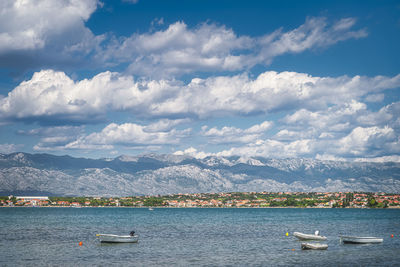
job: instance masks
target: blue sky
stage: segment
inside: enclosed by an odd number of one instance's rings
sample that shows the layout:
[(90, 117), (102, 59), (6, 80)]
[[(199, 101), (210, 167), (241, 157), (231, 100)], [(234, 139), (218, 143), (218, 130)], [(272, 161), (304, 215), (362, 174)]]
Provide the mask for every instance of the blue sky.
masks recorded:
[(0, 3), (0, 140), (0, 154), (18, 151), (97, 158), (154, 153), (188, 154), (196, 157), (236, 155), (246, 157), (258, 156), (276, 158), (301, 157), (334, 160), (365, 161), (400, 161), (400, 52), (400, 3), (396, 1), (171, 1), (164, 0), (108, 1), (41, 0), (26, 1), (5, 0)]

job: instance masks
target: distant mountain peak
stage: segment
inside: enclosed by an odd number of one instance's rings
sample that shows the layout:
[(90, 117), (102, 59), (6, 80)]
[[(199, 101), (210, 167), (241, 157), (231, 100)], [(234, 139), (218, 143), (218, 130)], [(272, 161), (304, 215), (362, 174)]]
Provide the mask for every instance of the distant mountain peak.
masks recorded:
[(76, 158), (68, 156), (57, 156), (49, 154), (30, 154), (29, 153), (0, 154), (0, 193), (5, 194), (16, 192), (44, 192), (56, 195), (85, 195), (89, 196), (108, 195), (120, 196), (127, 195), (135, 195), (231, 191), (364, 191), (378, 191), (400, 193), (400, 163), (359, 163), (305, 159), (276, 159), (257, 157), (221, 157), (211, 156), (201, 159), (197, 159), (190, 156), (163, 154), (152, 154), (137, 156), (122, 155), (113, 159), (94, 159)]

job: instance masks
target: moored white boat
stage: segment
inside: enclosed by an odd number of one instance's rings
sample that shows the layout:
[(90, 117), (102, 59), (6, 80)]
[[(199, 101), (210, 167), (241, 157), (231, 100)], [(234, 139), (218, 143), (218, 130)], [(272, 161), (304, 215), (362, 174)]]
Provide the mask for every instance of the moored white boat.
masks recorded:
[(294, 232), (293, 235), (299, 239), (302, 240), (325, 240), (328, 238), (325, 236), (321, 236), (317, 230), (315, 233), (316, 234), (306, 234), (298, 232)]
[(310, 250), (308, 249), (317, 250), (325, 250), (329, 247), (328, 246), (327, 244), (313, 243), (301, 243), (301, 249), (304, 250)]
[(383, 238), (373, 237), (367, 237), (349, 236), (340, 236), (340, 241), (343, 243), (362, 244), (377, 243), (381, 243), (383, 242)]
[(96, 237), (103, 243), (137, 243), (138, 241), (138, 235), (122, 235), (104, 234), (96, 234)]

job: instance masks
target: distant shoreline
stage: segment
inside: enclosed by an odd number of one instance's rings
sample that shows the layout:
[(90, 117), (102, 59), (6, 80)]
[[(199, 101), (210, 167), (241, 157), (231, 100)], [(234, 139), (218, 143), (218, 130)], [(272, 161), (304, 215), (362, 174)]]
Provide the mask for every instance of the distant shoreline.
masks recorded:
[(383, 208), (374, 207), (376, 208), (362, 207), (363, 208), (352, 207), (341, 208), (319, 207), (298, 207), (294, 206), (284, 207), (176, 207), (154, 206), (144, 207), (122, 206), (83, 206), (79, 207), (65, 206), (0, 206), (0, 208), (69, 208), (74, 209), (79, 208), (77, 209), (84, 208), (126, 208), (143, 209), (147, 209), (151, 208), (156, 209), (164, 209), (168, 208), (175, 209), (368, 209), (372, 210), (381, 209), (400, 209), (400, 206), (396, 206)]
[(352, 192), (327, 192), (323, 193), (289, 192), (224, 192), (222, 193), (201, 193), (147, 196), (117, 197), (72, 197), (26, 196), (9, 196), (0, 198), (0, 206), (7, 207), (7, 206), (50, 207), (70, 207), (74, 208), (89, 207), (136, 207), (140, 208), (159, 207), (182, 208), (304, 208), (400, 208), (400, 194)]

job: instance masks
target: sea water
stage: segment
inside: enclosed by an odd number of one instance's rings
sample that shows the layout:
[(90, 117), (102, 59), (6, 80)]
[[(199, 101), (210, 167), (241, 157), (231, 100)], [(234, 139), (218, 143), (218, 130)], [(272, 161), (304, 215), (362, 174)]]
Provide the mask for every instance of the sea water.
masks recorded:
[[(153, 211), (143, 208), (0, 208), (0, 266), (236, 266), (296, 266), (400, 266), (400, 210), (376, 209), (315, 209), (263, 208), (157, 208)], [(304, 251), (300, 249), (301, 242), (292, 235), (293, 232), (313, 233), (318, 229), (321, 235), (327, 236), (328, 251)], [(96, 238), (97, 233), (117, 234), (126, 235), (133, 230), (139, 235), (139, 242), (128, 244), (102, 244)], [(373, 236), (385, 238), (382, 244), (356, 245), (340, 244), (339, 239), (340, 234), (348, 235)]]

